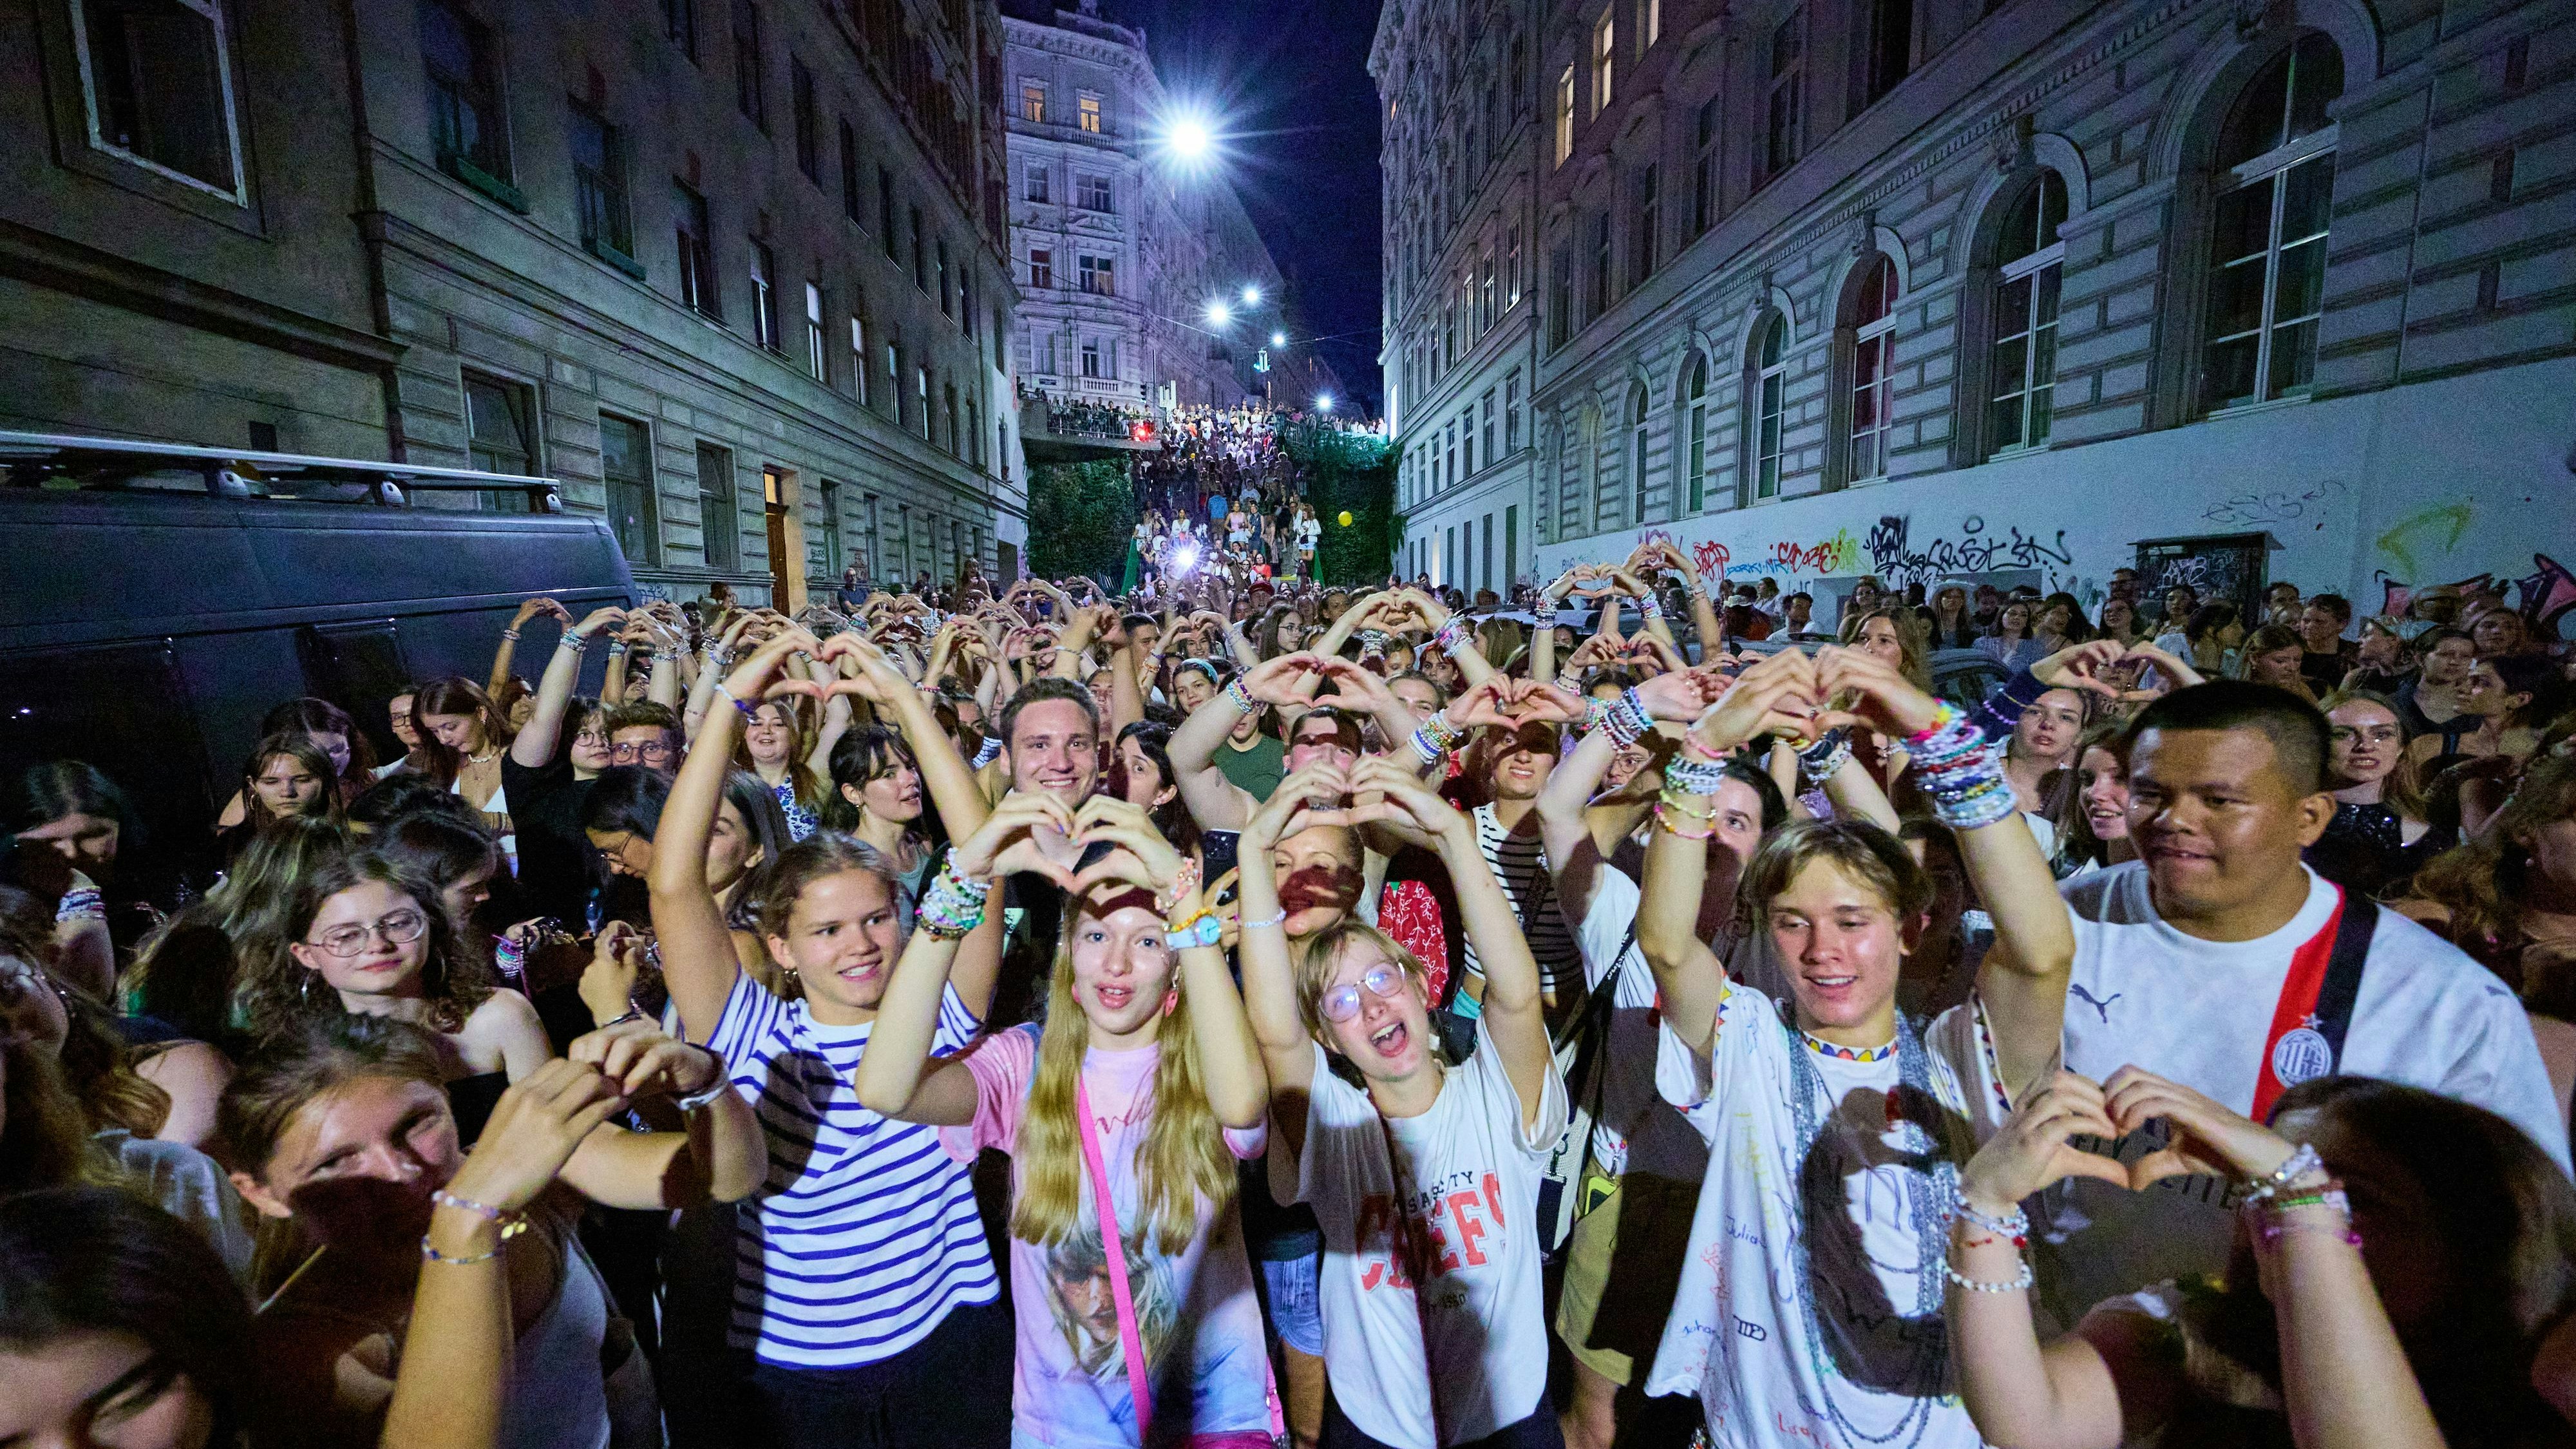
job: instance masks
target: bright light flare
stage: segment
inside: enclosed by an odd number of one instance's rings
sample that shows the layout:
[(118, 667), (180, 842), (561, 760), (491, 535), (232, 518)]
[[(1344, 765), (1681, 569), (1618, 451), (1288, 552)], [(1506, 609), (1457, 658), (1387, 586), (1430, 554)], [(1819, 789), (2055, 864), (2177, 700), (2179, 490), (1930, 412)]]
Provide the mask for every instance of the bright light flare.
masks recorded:
[(1230, 323), (1232, 313), (1229, 307), (1222, 301), (1208, 303), (1205, 313), (1206, 319), (1212, 326), (1222, 327)]
[(1215, 138), (1210, 125), (1202, 117), (1185, 114), (1173, 120), (1166, 131), (1166, 146), (1175, 157), (1187, 163), (1206, 160), (1214, 150)]
[(1184, 544), (1173, 551), (1171, 558), (1172, 570), (1176, 575), (1186, 575), (1198, 561), (1199, 551), (1195, 544)]
[(1244, 306), (1251, 307), (1259, 305), (1262, 297), (1261, 289), (1256, 285), (1245, 285), (1241, 291), (1241, 299)]
[(1287, 340), (1284, 331), (1274, 331), (1270, 337), (1270, 345), (1274, 347), (1285, 347)]
[(1334, 400), (1330, 394), (1323, 394), (1318, 396), (1316, 404), (1319, 411), (1328, 414), (1334, 410)]

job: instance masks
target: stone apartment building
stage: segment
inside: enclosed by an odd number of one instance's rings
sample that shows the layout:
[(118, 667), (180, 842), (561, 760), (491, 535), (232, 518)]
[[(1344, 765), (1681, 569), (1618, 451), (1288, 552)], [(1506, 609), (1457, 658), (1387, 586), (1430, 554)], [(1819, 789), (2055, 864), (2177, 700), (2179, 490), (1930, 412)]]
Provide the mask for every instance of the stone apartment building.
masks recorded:
[[(1222, 172), (1222, 162), (1190, 165), (1168, 154), (1163, 135), (1187, 110), (1187, 101), (1166, 93), (1150, 58), (1145, 33), (1102, 18), (1096, 0), (1061, 9), (1050, 0), (1014, 0), (1005, 7), (1003, 72), (1008, 121), (1010, 247), (1021, 297), (1015, 353), (1023, 382), (1049, 395), (1134, 405), (1234, 403), (1262, 395), (1265, 376), (1253, 370), (1271, 331), (1283, 327), (1281, 275)], [(1211, 320), (1209, 306), (1224, 302), (1224, 321)]]
[[(1532, 51), (1536, 299), (1535, 578), (1661, 534), (1691, 550), (1704, 577), (1840, 595), (1863, 573), (1902, 583), (1961, 576), (2069, 589), (2091, 603), (2118, 566), (2241, 598), (2268, 576), (2341, 591), (2373, 611), (2411, 586), (2492, 575), (2532, 606), (2565, 591), (2576, 513), (2576, 5), (2217, 0), (2105, 5), (2056, 0), (1589, 0), (1543, 4)], [(1504, 3), (1458, 17), (1450, 65), (1491, 64), (1526, 8)], [(1427, 145), (1461, 145), (1478, 111), (1443, 108)], [(1446, 517), (1440, 485), (1414, 514)]]
[(1026, 503), (1006, 349), (1016, 300), (1003, 244), (999, 12), (990, 0), (651, 0), (499, 4), (496, 0), (166, 1), (15, 0), (0, 57), (0, 178), (0, 426), (468, 466), (561, 479), (568, 508), (607, 515), (647, 588), (685, 598), (721, 579), (745, 596), (791, 599), (857, 561), (876, 576), (951, 573), (969, 555), (1006, 568), (1025, 536)]

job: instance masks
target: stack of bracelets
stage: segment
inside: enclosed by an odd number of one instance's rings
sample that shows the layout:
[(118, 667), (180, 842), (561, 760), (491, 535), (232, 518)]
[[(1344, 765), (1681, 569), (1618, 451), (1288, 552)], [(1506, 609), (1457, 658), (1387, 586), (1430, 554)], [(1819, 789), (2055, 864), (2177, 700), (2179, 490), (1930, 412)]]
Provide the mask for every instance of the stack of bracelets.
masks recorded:
[(993, 882), (977, 881), (959, 874), (951, 856), (916, 905), (916, 923), (938, 940), (959, 940), (981, 924)]
[(1463, 742), (1469, 732), (1446, 722), (1445, 712), (1434, 712), (1411, 736), (1411, 743), (1426, 767), (1437, 766)]
[(1665, 612), (1660, 596), (1650, 587), (1639, 599), (1639, 608), (1642, 618), (1649, 620), (1659, 620), (1665, 618)]
[(1471, 632), (1467, 622), (1461, 615), (1453, 614), (1433, 633), (1432, 643), (1438, 646), (1444, 654), (1454, 658), (1466, 644)]
[(2340, 1180), (2326, 1175), (2325, 1165), (2313, 1145), (2303, 1144), (2267, 1177), (2244, 1185), (2241, 1209), (2257, 1219), (2256, 1232), (2266, 1246), (2276, 1244), (2284, 1233), (2299, 1230), (2283, 1217), (2290, 1209), (2324, 1205), (2342, 1216), (2344, 1226), (2335, 1234), (2355, 1249), (2363, 1245), (2361, 1237), (2352, 1227), (2349, 1199)]
[(1802, 779), (1810, 787), (1823, 787), (1853, 758), (1847, 729), (1838, 728), (1828, 732), (1799, 752), (1799, 766)]
[(1585, 734), (1597, 729), (1607, 729), (1618, 749), (1625, 750), (1653, 729), (1653, 719), (1640, 701), (1634, 688), (1628, 688), (1614, 701), (1593, 700), (1588, 706), (1583, 724)]
[[(1654, 812), (1659, 827), (1685, 839), (1704, 840), (1713, 836), (1715, 812), (1711, 799), (1725, 779), (1725, 764), (1721, 761), (1695, 759), (1676, 754), (1664, 766), (1662, 791)], [(1686, 818), (1691, 824), (1679, 823)]]
[(1221, 693), (1242, 713), (1248, 715), (1256, 713), (1259, 707), (1256, 701), (1251, 697), (1238, 677), (1228, 680)]
[(502, 1255), (508, 1240), (524, 1232), (528, 1226), (522, 1214), (501, 1210), (451, 1193), (442, 1188), (431, 1191), (432, 1203), (456, 1208), (495, 1224), (500, 1245), (484, 1253), (467, 1256), (453, 1256), (441, 1253), (431, 1244), (428, 1234), (423, 1236), (421, 1247), (423, 1261), (461, 1266), (487, 1262)]
[[(1948, 1199), (1942, 1210), (1945, 1220), (1953, 1222), (1963, 1221), (2007, 1241), (2018, 1251), (2026, 1250), (2030, 1226), (2026, 1212), (2017, 1204), (2001, 1219), (1982, 1213), (1969, 1203), (1959, 1189), (1955, 1175), (1946, 1172), (1943, 1176)], [(1951, 1283), (1974, 1292), (1993, 1293), (2011, 1292), (2030, 1288), (2036, 1279), (2030, 1262), (2024, 1256), (2017, 1276), (2009, 1281), (1993, 1282), (1971, 1279), (1945, 1264), (1945, 1273)]]
[(1933, 801), (1935, 817), (1954, 830), (1974, 829), (2010, 818), (2018, 804), (2004, 772), (2001, 754), (1954, 704), (1944, 701), (1937, 705), (1933, 724), (1905, 741), (1915, 778)]

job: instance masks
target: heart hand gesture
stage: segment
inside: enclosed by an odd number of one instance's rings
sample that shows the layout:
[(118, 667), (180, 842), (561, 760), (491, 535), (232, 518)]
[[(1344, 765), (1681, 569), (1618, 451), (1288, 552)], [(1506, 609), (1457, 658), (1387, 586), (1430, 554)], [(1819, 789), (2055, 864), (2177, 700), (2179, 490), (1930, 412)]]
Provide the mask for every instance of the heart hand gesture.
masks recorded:
[(2087, 1134), (2108, 1141), (2118, 1136), (2101, 1087), (2079, 1074), (2062, 1070), (2027, 1093), (2001, 1131), (1981, 1146), (1960, 1173), (1959, 1192), (1979, 1212), (1998, 1217), (2008, 1214), (2027, 1198), (2063, 1179), (2084, 1175), (2128, 1187), (2131, 1174), (2113, 1157), (2074, 1146), (2070, 1138)]

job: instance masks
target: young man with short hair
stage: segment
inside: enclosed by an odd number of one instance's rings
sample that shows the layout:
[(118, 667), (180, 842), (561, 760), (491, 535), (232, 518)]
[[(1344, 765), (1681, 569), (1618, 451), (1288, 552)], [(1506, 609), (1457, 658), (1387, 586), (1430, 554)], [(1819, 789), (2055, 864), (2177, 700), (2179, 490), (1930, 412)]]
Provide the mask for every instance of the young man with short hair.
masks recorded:
[(2349, 600), (2332, 593), (2321, 593), (2306, 600), (2294, 623), (2304, 645), (2300, 673), (2320, 698), (2337, 690), (2358, 661), (2359, 643), (2341, 637), (2351, 621), (2353, 609)]
[[(2145, 708), (2126, 735), (2130, 788), (2128, 830), (2141, 859), (2064, 883), (2077, 943), (2064, 1030), (2065, 1067), (2099, 1082), (2126, 1064), (2177, 1081), (2258, 1122), (2282, 1089), (2332, 1073), (2383, 1078), (2442, 1092), (2507, 1116), (2566, 1168), (2569, 1138), (2524, 1011), (2511, 990), (2464, 954), (2416, 924), (2318, 878), (2299, 858), (2332, 818), (2337, 802), (2327, 790), (2328, 725), (2314, 707), (2278, 688), (2240, 681), (2216, 681), (2171, 693)], [(2038, 1235), (2042, 1298), (2066, 1325), (2096, 1302), (2165, 1279), (2215, 1273), (2225, 1267), (2237, 1193), (2232, 1184), (2205, 1176), (2165, 1179), (2143, 1194), (2079, 1179), (2048, 1191), (2052, 1229)], [(2122, 1137), (2112, 1153), (2130, 1162), (2163, 1145), (2157, 1132)]]

